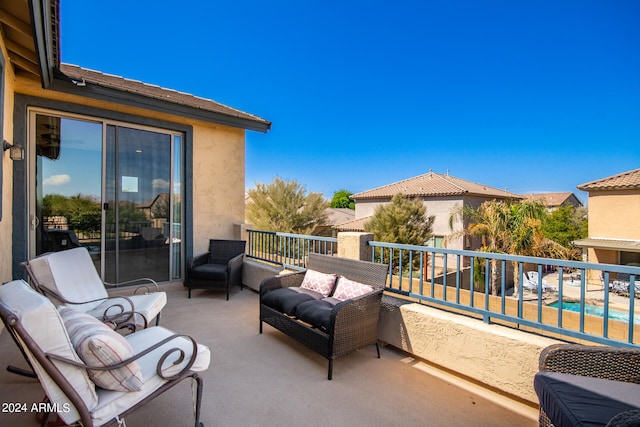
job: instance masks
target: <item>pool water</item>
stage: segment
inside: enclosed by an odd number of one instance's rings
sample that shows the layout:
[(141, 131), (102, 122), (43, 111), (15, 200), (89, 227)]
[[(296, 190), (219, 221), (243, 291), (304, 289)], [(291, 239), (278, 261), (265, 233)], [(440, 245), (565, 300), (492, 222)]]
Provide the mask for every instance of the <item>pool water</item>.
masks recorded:
[[(604, 317), (604, 308), (605, 307), (591, 304), (585, 304), (585, 314), (600, 317)], [(609, 309), (608, 313), (609, 319), (629, 322), (629, 313), (619, 310)], [(569, 302), (563, 301), (562, 305), (562, 309), (574, 312), (580, 312), (580, 302)], [(640, 324), (640, 316), (635, 315), (634, 320), (634, 324)], [(557, 301), (548, 305), (549, 307), (558, 308), (558, 303)]]

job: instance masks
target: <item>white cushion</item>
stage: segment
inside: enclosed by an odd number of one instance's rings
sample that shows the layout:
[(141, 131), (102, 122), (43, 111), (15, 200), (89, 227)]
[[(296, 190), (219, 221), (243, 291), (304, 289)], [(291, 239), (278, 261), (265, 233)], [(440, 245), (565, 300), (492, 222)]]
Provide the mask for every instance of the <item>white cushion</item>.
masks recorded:
[[(76, 302), (89, 301), (107, 298), (108, 294), (99, 276), (87, 249), (80, 247), (57, 252), (44, 254), (29, 261), (33, 273), (39, 284), (57, 293), (69, 301)], [(91, 310), (101, 303), (101, 301), (74, 306), (84, 312)]]
[[(16, 280), (0, 286), (0, 301), (16, 315), (28, 334), (44, 352), (53, 354), (79, 363), (83, 363), (74, 350), (59, 313), (47, 298), (31, 289), (28, 284), (21, 280)], [(71, 410), (58, 413), (67, 424), (71, 424), (80, 418), (76, 408), (44, 370), (22, 342), (21, 343), (51, 403), (61, 408), (67, 403)], [(98, 405), (98, 397), (93, 383), (89, 378), (85, 369), (79, 368), (63, 362), (53, 361), (56, 366), (72, 387), (76, 390), (90, 412)]]
[[(89, 315), (70, 307), (61, 307), (59, 310), (74, 348), (86, 365), (106, 367), (121, 362), (134, 356), (134, 350), (126, 339), (95, 318)], [(130, 391), (139, 391), (142, 387), (142, 376), (139, 364), (134, 361), (118, 369), (102, 370), (89, 370), (89, 375), (96, 385), (109, 390)]]
[(372, 286), (353, 281), (342, 276), (341, 275), (338, 279), (333, 297), (343, 301), (348, 299), (352, 299), (370, 293), (375, 289)]
[(306, 289), (322, 294), (324, 297), (328, 297), (333, 290), (336, 282), (337, 274), (326, 274), (314, 270), (308, 269), (305, 274), (303, 281), (300, 287)]
[[(99, 403), (98, 407), (93, 411), (92, 415), (97, 426), (101, 425), (111, 420), (118, 414), (139, 402), (166, 382), (156, 372), (157, 363), (161, 355), (171, 348), (178, 347), (185, 351), (185, 363), (189, 358), (193, 350), (191, 341), (184, 338), (179, 338), (170, 341), (159, 348), (142, 357), (138, 361), (142, 369), (143, 385), (142, 390), (135, 392), (122, 392), (98, 389)], [(135, 352), (140, 352), (149, 347), (174, 334), (174, 332), (163, 327), (155, 326), (136, 332), (125, 337), (133, 347)], [(208, 368), (210, 361), (210, 351), (208, 347), (198, 343), (196, 359), (190, 371), (201, 372)], [(176, 374), (186, 364), (182, 363), (174, 366), (170, 364), (179, 355), (175, 351), (165, 362), (164, 375), (169, 376)]]
[[(144, 316), (148, 323), (151, 324), (153, 319), (158, 315), (167, 303), (167, 297), (166, 292), (154, 292), (147, 294), (129, 295), (126, 297), (133, 302), (136, 312)], [(122, 304), (126, 312), (131, 310), (129, 302), (116, 296), (112, 296), (86, 313), (99, 319), (103, 319), (104, 311), (115, 304)], [(134, 322), (140, 327), (144, 327), (144, 320), (137, 315)], [(118, 314), (119, 310), (112, 308), (106, 313), (111, 314)]]

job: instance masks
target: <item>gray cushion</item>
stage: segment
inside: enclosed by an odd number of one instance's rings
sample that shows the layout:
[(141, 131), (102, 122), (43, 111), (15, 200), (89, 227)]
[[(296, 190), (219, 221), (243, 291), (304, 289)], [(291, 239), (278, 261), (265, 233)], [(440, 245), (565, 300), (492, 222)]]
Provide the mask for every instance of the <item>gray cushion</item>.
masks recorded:
[(629, 383), (554, 372), (540, 372), (534, 376), (534, 388), (538, 396), (541, 407), (556, 427), (571, 426), (604, 426), (616, 415), (621, 412), (640, 408), (640, 384)]
[(191, 277), (197, 279), (203, 279), (215, 281), (226, 281), (227, 275), (227, 264), (203, 264), (192, 269), (190, 273)]
[(307, 301), (321, 299), (322, 295), (316, 292), (310, 290), (297, 287), (292, 287), (290, 288), (281, 288), (270, 291), (262, 297), (262, 303), (280, 312), (288, 314), (292, 316), (296, 315), (296, 308), (298, 305)]

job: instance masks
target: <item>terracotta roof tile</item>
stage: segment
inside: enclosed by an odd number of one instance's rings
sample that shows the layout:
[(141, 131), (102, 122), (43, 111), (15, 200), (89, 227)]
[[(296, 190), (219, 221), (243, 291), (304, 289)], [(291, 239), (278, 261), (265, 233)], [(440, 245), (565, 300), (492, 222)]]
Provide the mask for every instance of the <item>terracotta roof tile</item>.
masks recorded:
[(521, 195), (529, 200), (538, 201), (549, 207), (561, 206), (563, 203), (568, 202), (573, 194), (572, 192), (558, 192), (554, 193), (545, 193), (525, 194)]
[(403, 193), (409, 196), (419, 196), (426, 197), (460, 195), (478, 195), (499, 198), (510, 198), (519, 199), (521, 196), (502, 190), (491, 187), (481, 184), (468, 181), (452, 176), (429, 172), (429, 173), (390, 184), (352, 195), (351, 197), (356, 200), (384, 198), (389, 198), (398, 193)]
[(84, 68), (75, 65), (67, 64), (60, 64), (60, 71), (69, 78), (76, 81), (98, 85), (123, 91), (167, 102), (203, 110), (251, 121), (270, 127), (271, 123), (263, 118), (244, 112), (214, 101), (186, 93), (118, 76)]
[(612, 176), (579, 185), (577, 188), (584, 191), (603, 190), (639, 189), (640, 189), (640, 168), (626, 172), (625, 172)]

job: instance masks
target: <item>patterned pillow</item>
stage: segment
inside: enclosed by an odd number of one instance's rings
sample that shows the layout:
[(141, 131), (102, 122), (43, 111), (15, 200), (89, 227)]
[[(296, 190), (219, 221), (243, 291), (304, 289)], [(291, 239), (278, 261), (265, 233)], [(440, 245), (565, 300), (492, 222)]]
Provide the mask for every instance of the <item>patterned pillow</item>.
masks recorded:
[[(94, 317), (70, 307), (60, 307), (59, 311), (64, 323), (74, 348), (84, 363), (90, 366), (109, 366), (123, 361), (134, 356), (134, 350), (124, 337), (115, 332)], [(88, 370), (89, 375), (96, 385), (105, 389), (120, 391), (140, 391), (142, 387), (142, 375), (140, 365), (134, 361), (118, 369), (104, 370)]]
[(327, 274), (308, 269), (305, 274), (303, 281), (300, 287), (306, 289), (322, 294), (324, 297), (328, 297), (333, 290), (336, 282), (337, 274)]
[(342, 300), (352, 299), (366, 294), (375, 290), (372, 286), (353, 281), (344, 277), (345, 276), (340, 276), (337, 281), (336, 288), (333, 297), (337, 299)]

